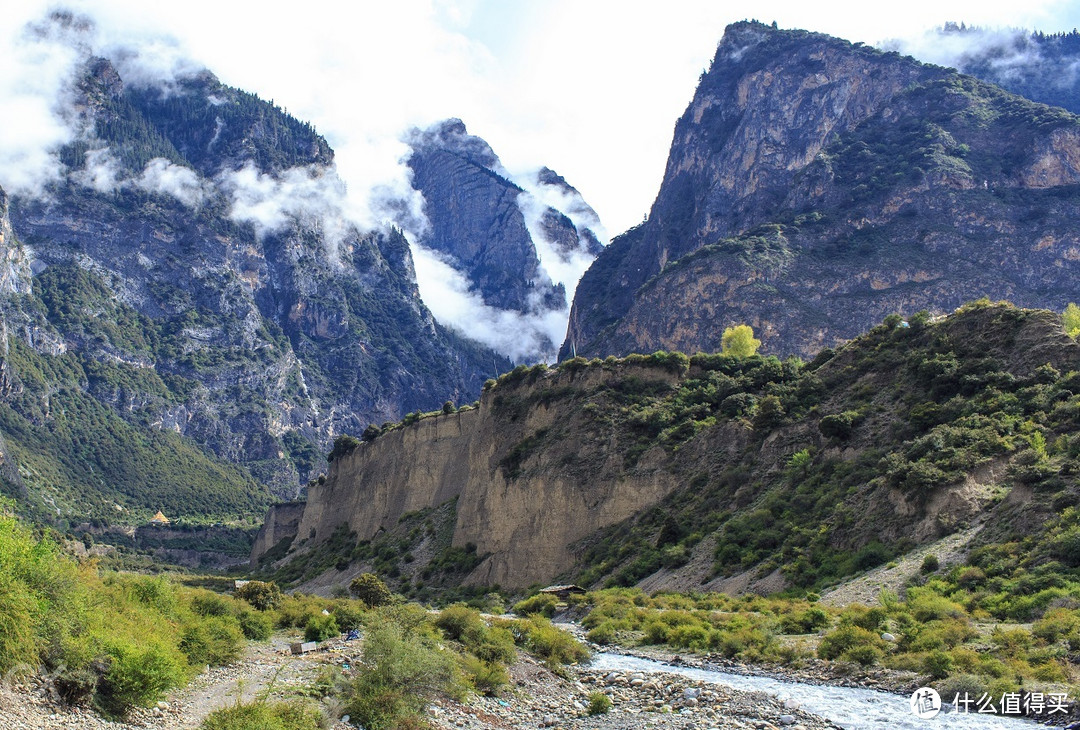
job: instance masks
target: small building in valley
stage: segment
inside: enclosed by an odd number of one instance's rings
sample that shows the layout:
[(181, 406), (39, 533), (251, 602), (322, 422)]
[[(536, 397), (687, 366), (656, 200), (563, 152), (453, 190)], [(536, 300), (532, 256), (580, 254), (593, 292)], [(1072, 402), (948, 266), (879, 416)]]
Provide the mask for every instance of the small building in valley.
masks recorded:
[(150, 523), (154, 525), (160, 525), (162, 526), (170, 524), (170, 521), (160, 510), (151, 518)]
[(570, 584), (572, 585), (554, 585), (541, 589), (538, 593), (552, 595), (556, 596), (559, 600), (564, 601), (572, 594), (582, 594), (587, 593), (585, 589), (579, 586)]

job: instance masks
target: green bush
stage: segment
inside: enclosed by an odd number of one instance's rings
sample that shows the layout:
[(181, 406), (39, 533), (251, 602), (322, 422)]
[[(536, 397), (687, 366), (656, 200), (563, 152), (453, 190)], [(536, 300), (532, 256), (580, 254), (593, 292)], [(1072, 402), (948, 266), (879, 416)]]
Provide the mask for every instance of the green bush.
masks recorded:
[(152, 641), (139, 648), (131, 644), (116, 644), (108, 650), (109, 664), (99, 687), (99, 697), (105, 710), (115, 714), (122, 714), (134, 706), (146, 707), (159, 700), (169, 689), (181, 685), (185, 679), (184, 662), (177, 652), (156, 641)]
[(366, 612), (361, 605), (347, 601), (338, 601), (330, 610), (334, 617), (338, 625), (340, 631), (345, 632), (352, 630), (357, 630), (362, 626), (366, 616)]
[(509, 683), (509, 675), (505, 667), (497, 662), (486, 661), (472, 655), (465, 655), (460, 659), (461, 667), (473, 688), (477, 691), (488, 696), (496, 694), (500, 689)]
[(865, 644), (854, 646), (843, 653), (841, 658), (847, 661), (855, 662), (865, 666), (870, 666), (879, 662), (883, 656), (883, 652), (876, 646)]
[(244, 646), (244, 636), (236, 619), (214, 616), (192, 624), (183, 630), (179, 647), (193, 667), (225, 665), (234, 662), (240, 655)]
[(539, 593), (531, 597), (524, 599), (513, 606), (513, 612), (521, 616), (540, 615), (550, 618), (554, 616), (558, 602), (557, 596)]
[(388, 730), (401, 727), (419, 727), (423, 711), (433, 698), (441, 695), (460, 696), (463, 687), (455, 659), (451, 652), (439, 649), (433, 639), (414, 628), (403, 627), (388, 614), (384, 614), (368, 630), (363, 649), (363, 667), (347, 688), (344, 698), (344, 711), (368, 730)]
[(463, 637), (469, 635), (475, 639), (484, 635), (486, 626), (478, 611), (463, 604), (454, 604), (443, 609), (436, 618), (434, 622), (437, 627), (441, 629), (447, 638), (464, 642)]
[(587, 639), (591, 642), (600, 645), (605, 645), (613, 643), (616, 637), (616, 632), (613, 624), (608, 620), (596, 626), (588, 631), (586, 635)]
[(920, 568), (922, 573), (929, 573), (936, 572), (940, 567), (940, 563), (938, 558), (935, 554), (931, 553), (925, 556)]
[(387, 586), (375, 575), (371, 573), (363, 573), (355, 578), (350, 582), (349, 589), (351, 594), (371, 608), (376, 608), (388, 604), (393, 600), (393, 596)]
[(237, 618), (241, 630), (245, 638), (256, 641), (266, 641), (271, 637), (273, 630), (273, 626), (270, 620), (266, 615), (249, 610), (242, 610), (237, 613)]
[(246, 601), (254, 608), (261, 611), (271, 610), (280, 604), (283, 598), (283, 594), (281, 590), (275, 583), (252, 580), (236, 589), (233, 595), (238, 599)]
[(573, 638), (570, 634), (555, 627), (548, 619), (538, 615), (527, 619), (516, 621), (517, 634), (528, 651), (545, 660), (549, 667), (556, 668), (561, 665), (579, 663), (587, 660), (590, 656), (587, 648)]
[(952, 670), (953, 666), (953, 661), (951, 656), (947, 653), (941, 650), (936, 650), (929, 653), (924, 659), (922, 665), (922, 671), (936, 679), (942, 679), (948, 676)]
[(233, 615), (233, 604), (230, 599), (210, 591), (204, 591), (202, 590), (192, 597), (190, 604), (192, 610), (198, 615), (207, 617), (212, 616), (220, 617)]
[(825, 659), (838, 659), (856, 647), (867, 646), (882, 648), (882, 640), (876, 635), (861, 627), (853, 625), (843, 625), (825, 635), (818, 647), (817, 652), (819, 657)]
[(319, 614), (310, 617), (304, 629), (304, 636), (306, 641), (311, 642), (322, 642), (340, 636), (340, 631), (336, 619), (332, 614), (328, 615)]
[(594, 716), (608, 713), (611, 709), (613, 705), (612, 700), (608, 696), (601, 692), (594, 692), (589, 695), (589, 701), (586, 713), (590, 716)]
[(200, 726), (200, 730), (320, 730), (323, 726), (323, 717), (318, 708), (307, 702), (296, 700), (288, 702), (272, 703), (261, 701), (248, 704), (236, 704), (230, 707), (220, 709), (210, 714)]

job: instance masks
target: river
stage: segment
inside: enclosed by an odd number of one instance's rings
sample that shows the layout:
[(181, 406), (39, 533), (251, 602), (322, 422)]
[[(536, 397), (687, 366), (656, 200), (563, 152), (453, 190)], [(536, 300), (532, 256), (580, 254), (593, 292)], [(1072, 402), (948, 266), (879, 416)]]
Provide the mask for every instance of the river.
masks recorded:
[(608, 653), (596, 653), (591, 666), (600, 670), (652, 672), (664, 672), (682, 675), (692, 679), (726, 685), (739, 690), (764, 692), (797, 701), (802, 709), (825, 718), (846, 730), (927, 730), (938, 728), (945, 730), (1034, 730), (1038, 728), (1062, 727), (1062, 725), (1041, 725), (1029, 720), (976, 713), (974, 706), (970, 713), (944, 711), (933, 719), (921, 719), (913, 713), (907, 696), (869, 689), (814, 685), (756, 675), (747, 676), (718, 671), (676, 666), (642, 658)]

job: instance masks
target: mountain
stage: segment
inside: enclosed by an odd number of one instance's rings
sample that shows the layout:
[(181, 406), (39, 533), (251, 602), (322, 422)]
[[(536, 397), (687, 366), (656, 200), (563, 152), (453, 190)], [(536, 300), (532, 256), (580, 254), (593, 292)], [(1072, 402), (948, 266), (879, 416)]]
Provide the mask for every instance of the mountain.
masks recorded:
[(1076, 284), (1080, 269), (1075, 221), (1080, 210), (1080, 119), (1064, 111), (1032, 102), (953, 71), (822, 35), (746, 22), (730, 25), (686, 112), (677, 123), (663, 183), (646, 222), (614, 239), (579, 283), (561, 356), (622, 354), (657, 350), (716, 351), (725, 328), (750, 323), (770, 353), (812, 356), (819, 350), (856, 336), (890, 313), (945, 312), (986, 294), (1028, 306), (1059, 308), (1080, 294)]
[(443, 582), (514, 588), (558, 580), (588, 585), (645, 585), (651, 590), (768, 590), (818, 587), (964, 528), (975, 528), (974, 546), (1022, 542), (1032, 559), (1052, 570), (1074, 569), (1079, 497), (1075, 475), (1080, 466), (1080, 345), (1067, 337), (1056, 314), (980, 301), (936, 322), (923, 313), (906, 323), (895, 316), (836, 351), (827, 350), (807, 365), (793, 358), (660, 354), (590, 361), (574, 357), (555, 368), (522, 366), (486, 387), (478, 407), (398, 424), (362, 443), (342, 444), (325, 481), (310, 487), (307, 502), (271, 509), (252, 557), (268, 575), (326, 593), (367, 569), (396, 580), (401, 590), (420, 597)]
[(949, 54), (943, 61), (961, 71), (1038, 102), (1080, 113), (1080, 32), (1054, 33), (1011, 31), (994, 31), (948, 23), (936, 31), (931, 40), (936, 46), (935, 56), (942, 52)]
[[(527, 179), (513, 180), (487, 142), (468, 133), (460, 119), (448, 119), (423, 130), (415, 129), (406, 137), (411, 149), (407, 162), (412, 174), (412, 185), (423, 197), (423, 212), (428, 225), (418, 237), (418, 244), (437, 253), (466, 278), (470, 288), (491, 308), (534, 316), (568, 309), (566, 285), (574, 286), (576, 279), (566, 282), (553, 280), (554, 273), (570, 265), (582, 271), (603, 248), (592, 228), (599, 226), (597, 214), (565, 179), (546, 167)], [(534, 357), (551, 356), (557, 343), (548, 341)]]
[(164, 86), (127, 85), (110, 60), (90, 58), (73, 90), (70, 110), (82, 132), (57, 154), (64, 174), (43, 193), (12, 196), (3, 205), (3, 356), (0, 365), (0, 431), (4, 437), (4, 491), (22, 496), (25, 507), (65, 517), (116, 519), (122, 509), (142, 514), (164, 508), (170, 516), (251, 513), (275, 494), (290, 495), (323, 468), (332, 437), (452, 401), (471, 402), (494, 367), (509, 367), (508, 361), (438, 324), (420, 299), (408, 242), (396, 228), (369, 233), (348, 222), (330, 147), (313, 128), (254, 95), (226, 86), (207, 71)]

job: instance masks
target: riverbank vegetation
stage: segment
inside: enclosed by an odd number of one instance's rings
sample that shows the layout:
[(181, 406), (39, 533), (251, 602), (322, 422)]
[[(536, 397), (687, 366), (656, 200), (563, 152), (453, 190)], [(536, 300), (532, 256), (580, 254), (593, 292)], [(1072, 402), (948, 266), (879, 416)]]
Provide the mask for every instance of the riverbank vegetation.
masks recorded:
[(806, 598), (669, 594), (648, 595), (636, 589), (606, 589), (575, 599), (586, 612), (582, 622), (589, 640), (600, 645), (658, 645), (756, 665), (798, 668), (822, 659), (856, 674), (874, 667), (910, 672), (937, 687), (943, 695), (966, 691), (978, 698), (984, 691), (994, 697), (1017, 691), (1064, 692), (1076, 698), (1080, 681), (1080, 584), (1053, 579), (1054, 588), (1038, 588), (1045, 575), (987, 577), (984, 567), (991, 555), (1000, 556), (1002, 548), (974, 553), (969, 564), (922, 576), (901, 595), (882, 589), (876, 605), (825, 606), (813, 595)]

